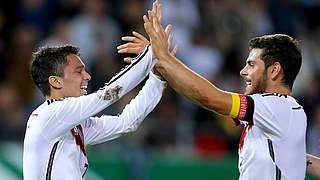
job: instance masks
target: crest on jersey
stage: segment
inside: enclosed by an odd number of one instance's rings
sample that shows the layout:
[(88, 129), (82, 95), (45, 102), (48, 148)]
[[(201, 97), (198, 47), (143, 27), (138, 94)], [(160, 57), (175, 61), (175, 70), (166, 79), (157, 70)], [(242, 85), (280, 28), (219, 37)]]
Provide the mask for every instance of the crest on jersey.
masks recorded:
[(104, 100), (112, 100), (117, 99), (119, 98), (119, 94), (123, 88), (123, 87), (118, 85), (113, 88), (109, 89), (107, 89), (103, 90), (102, 93), (100, 93), (98, 94), (99, 98), (100, 98)]

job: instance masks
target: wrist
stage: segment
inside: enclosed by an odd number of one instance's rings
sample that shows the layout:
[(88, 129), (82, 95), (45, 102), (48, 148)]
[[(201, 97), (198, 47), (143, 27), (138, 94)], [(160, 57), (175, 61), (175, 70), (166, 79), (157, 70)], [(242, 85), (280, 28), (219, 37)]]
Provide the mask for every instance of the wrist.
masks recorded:
[(162, 53), (164, 54), (159, 54), (159, 56), (157, 58), (157, 68), (162, 68), (162, 67), (167, 65), (169, 62), (169, 64), (171, 63), (173, 58), (175, 57), (169, 53)]
[(171, 58), (172, 56), (169, 51), (165, 51), (167, 52), (160, 52), (158, 55), (158, 59), (165, 60), (167, 60)]

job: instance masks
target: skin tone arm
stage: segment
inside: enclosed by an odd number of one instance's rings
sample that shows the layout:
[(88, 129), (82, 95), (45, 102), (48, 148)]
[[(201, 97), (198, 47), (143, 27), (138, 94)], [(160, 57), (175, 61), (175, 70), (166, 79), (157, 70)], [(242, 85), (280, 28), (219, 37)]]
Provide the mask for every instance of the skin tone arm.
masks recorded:
[(143, 17), (145, 23), (144, 24), (145, 29), (150, 38), (151, 43), (153, 52), (158, 59), (157, 64), (157, 69), (161, 74), (168, 82), (170, 86), (178, 92), (197, 104), (207, 109), (212, 110), (224, 115), (229, 115), (231, 110), (232, 102), (232, 98), (230, 93), (222, 91), (216, 87), (207, 80), (191, 70), (182, 63), (179, 59), (169, 53), (169, 45), (166, 41), (168, 37), (160, 23), (162, 10), (160, 3), (157, 0), (153, 5), (152, 11), (148, 11), (148, 17), (146, 16)]
[(308, 164), (307, 169), (307, 173), (315, 177), (320, 178), (320, 158), (312, 155), (311, 154), (307, 154), (307, 160)]

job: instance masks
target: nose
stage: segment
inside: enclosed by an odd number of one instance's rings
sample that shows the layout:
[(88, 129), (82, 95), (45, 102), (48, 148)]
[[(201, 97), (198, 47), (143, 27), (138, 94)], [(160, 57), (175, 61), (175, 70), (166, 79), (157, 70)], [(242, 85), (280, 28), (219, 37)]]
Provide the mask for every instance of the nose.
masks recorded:
[(90, 74), (86, 71), (84, 71), (84, 79), (88, 81), (92, 80), (91, 79), (91, 78)]
[(248, 74), (246, 70), (246, 65), (240, 72), (240, 76), (244, 77)]

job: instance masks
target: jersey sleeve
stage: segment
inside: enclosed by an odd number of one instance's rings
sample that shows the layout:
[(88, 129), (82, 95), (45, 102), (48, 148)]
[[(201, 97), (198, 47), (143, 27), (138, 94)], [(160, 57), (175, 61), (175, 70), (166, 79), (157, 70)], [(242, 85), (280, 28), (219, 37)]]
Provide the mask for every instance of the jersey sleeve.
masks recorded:
[(283, 127), (283, 123), (279, 121), (279, 119), (275, 112), (278, 112), (275, 106), (271, 104), (272, 100), (269, 102), (261, 95), (255, 95), (247, 96), (240, 94), (232, 93), (232, 109), (230, 113), (231, 117), (233, 118), (237, 125), (242, 124), (247, 124), (257, 126), (261, 128), (265, 132), (269, 134), (276, 135), (276, 136), (280, 135), (281, 129)]
[(231, 110), (230, 115), (237, 125), (244, 124), (253, 124), (253, 117), (254, 107), (254, 103), (253, 99), (249, 96), (244, 95), (235, 93), (231, 93), (232, 97), (232, 106)]
[(93, 117), (84, 124), (84, 130), (85, 144), (95, 144), (107, 141), (118, 137), (126, 133), (130, 132), (135, 131), (148, 114), (153, 110), (160, 100), (166, 83), (157, 78), (153, 73), (150, 73), (149, 79), (146, 82), (142, 89), (134, 99), (127, 105), (119, 116), (114, 116), (104, 115), (100, 117)]
[(91, 94), (79, 97), (70, 98), (66, 98), (63, 100), (54, 102), (48, 106), (40, 116), (42, 116), (41, 119), (45, 119), (43, 127), (43, 134), (48, 138), (55, 138), (68, 131), (73, 127), (99, 112), (116, 101), (135, 87), (146, 77), (154, 66), (155, 62), (152, 57), (152, 51), (149, 44), (140, 55), (135, 58), (131, 64), (123, 69), (107, 83), (101, 88), (96, 92)]

